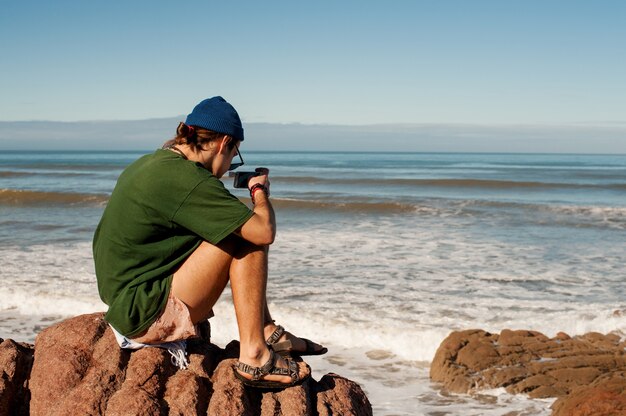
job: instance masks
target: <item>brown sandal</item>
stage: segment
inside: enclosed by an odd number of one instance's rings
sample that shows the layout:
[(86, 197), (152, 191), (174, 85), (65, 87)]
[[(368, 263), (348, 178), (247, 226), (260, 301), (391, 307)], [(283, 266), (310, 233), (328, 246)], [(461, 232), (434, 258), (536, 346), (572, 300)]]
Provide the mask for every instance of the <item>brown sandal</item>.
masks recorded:
[[(282, 368), (276, 367), (276, 362), (278, 357), (274, 351), (270, 349), (270, 357), (264, 365), (260, 367), (254, 367), (239, 361), (233, 366), (235, 375), (244, 385), (262, 389), (282, 389), (300, 384), (310, 376), (310, 371), (307, 376), (301, 379), (299, 375), (299, 371), (298, 364), (293, 360), (289, 358), (284, 358), (288, 364), (288, 368)], [(289, 383), (263, 380), (260, 378), (267, 375), (277, 375), (288, 376), (293, 380)], [(241, 375), (237, 370), (252, 375), (252, 380)]]
[(278, 341), (285, 331), (281, 325), (278, 325), (274, 331), (266, 341), (269, 348), (279, 354), (285, 356), (292, 354), (297, 356), (316, 355), (322, 355), (328, 352), (327, 348), (323, 346), (320, 350), (315, 349), (315, 343), (308, 339), (304, 338), (299, 338), (304, 341), (306, 345), (305, 351), (298, 351), (294, 350), (291, 340), (287, 340), (279, 342)]

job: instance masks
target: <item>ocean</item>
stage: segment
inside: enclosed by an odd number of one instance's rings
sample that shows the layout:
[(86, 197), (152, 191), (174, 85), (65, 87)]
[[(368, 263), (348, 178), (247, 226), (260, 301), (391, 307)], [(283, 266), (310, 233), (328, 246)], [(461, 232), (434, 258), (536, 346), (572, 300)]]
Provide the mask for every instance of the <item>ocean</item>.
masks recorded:
[[(272, 198), (278, 221), (277, 239), (270, 250), (269, 302), (275, 319), (292, 332), (324, 343), (330, 350), (326, 356), (307, 359), (316, 378), (333, 371), (359, 382), (369, 396), (376, 415), (549, 415), (551, 400), (534, 400), (497, 389), (470, 396), (450, 394), (428, 380), (429, 365), (439, 344), (451, 331), (476, 328), (499, 333), (503, 328), (538, 330), (551, 337), (560, 331), (573, 335), (594, 331), (626, 335), (626, 155), (397, 153), (247, 152), (242, 148), (247, 169), (261, 165), (270, 168)], [(127, 165), (150, 150), (133, 152), (0, 151), (0, 322), (0, 337), (32, 342), (39, 330), (68, 316), (106, 310), (97, 293), (91, 249), (91, 238), (118, 176)], [(211, 319), (213, 342), (222, 346), (237, 336), (233, 307), (228, 289), (215, 308), (216, 317)], [(248, 202), (246, 191), (231, 190)], [(232, 189), (231, 178), (223, 180)]]

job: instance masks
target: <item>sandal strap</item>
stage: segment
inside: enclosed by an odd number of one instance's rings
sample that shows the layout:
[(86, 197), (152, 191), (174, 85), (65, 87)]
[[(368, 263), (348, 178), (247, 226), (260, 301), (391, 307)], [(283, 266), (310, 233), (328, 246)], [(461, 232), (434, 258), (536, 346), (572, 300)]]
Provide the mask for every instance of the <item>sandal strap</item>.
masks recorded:
[(284, 328), (280, 325), (278, 325), (274, 331), (266, 341), (267, 345), (271, 345), (276, 343), (284, 333), (285, 332)]
[[(245, 373), (252, 375), (252, 380), (259, 380), (262, 376), (266, 374), (273, 364), (272, 362), (273, 356), (270, 356), (270, 358), (263, 366), (259, 367), (255, 367), (238, 361), (235, 366), (239, 370)], [(269, 363), (269, 369), (267, 368)]]
[(280, 375), (289, 376), (293, 382), (299, 381), (299, 375), (298, 366), (296, 362), (288, 358), (284, 358), (288, 365), (288, 368), (280, 368), (275, 366), (278, 356), (274, 351), (270, 349), (270, 357), (264, 365), (260, 367), (256, 367), (237, 361), (235, 367), (245, 373), (252, 375), (252, 380), (260, 380), (260, 378), (266, 375)]

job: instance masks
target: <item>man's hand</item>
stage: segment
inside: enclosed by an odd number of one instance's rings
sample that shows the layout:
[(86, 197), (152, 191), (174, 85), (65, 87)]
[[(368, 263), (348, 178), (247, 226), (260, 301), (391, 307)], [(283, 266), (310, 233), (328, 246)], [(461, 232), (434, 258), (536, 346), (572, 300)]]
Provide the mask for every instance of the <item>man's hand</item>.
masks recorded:
[(262, 168), (256, 168), (255, 171), (260, 173), (260, 175), (252, 177), (250, 179), (248, 183), (248, 189), (251, 189), (254, 184), (259, 183), (263, 185), (269, 190), (270, 183), (269, 178), (269, 169), (260, 167)]
[[(269, 199), (269, 177), (268, 179), (269, 169), (263, 168), (257, 168), (256, 171), (262, 174), (258, 176), (252, 177), (247, 184), (250, 191), (252, 201), (254, 204), (254, 215), (237, 231), (243, 238), (257, 245), (269, 245), (273, 243), (276, 231), (276, 222), (273, 208)], [(257, 195), (257, 199), (255, 201), (255, 195)]]
[(266, 196), (270, 196), (270, 183), (268, 175), (269, 175), (269, 169), (265, 168), (258, 168), (254, 170), (261, 174), (251, 178), (248, 182), (248, 190), (249, 188), (251, 198), (253, 203), (255, 203), (255, 194), (260, 191), (264, 192)]

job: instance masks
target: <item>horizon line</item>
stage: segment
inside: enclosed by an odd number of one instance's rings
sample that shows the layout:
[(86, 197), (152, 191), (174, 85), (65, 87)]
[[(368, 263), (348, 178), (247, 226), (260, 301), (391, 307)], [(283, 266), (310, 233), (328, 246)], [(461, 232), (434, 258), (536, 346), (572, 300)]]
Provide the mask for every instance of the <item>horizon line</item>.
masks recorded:
[[(286, 154), (305, 153), (312, 153), (331, 154), (340, 153), (363, 154), (474, 154), (497, 155), (561, 155), (565, 156), (569, 155), (610, 156), (626, 156), (626, 153), (600, 153), (578, 152), (511, 152), (467, 151), (378, 151), (374, 150), (366, 151), (344, 150), (246, 150), (246, 153), (282, 153)], [(39, 149), (39, 151), (47, 152), (66, 153), (85, 153), (89, 152), (100, 153), (129, 153), (152, 152), (161, 148), (117, 150), (113, 149), (108, 150), (104, 149), (90, 149), (86, 148), (80, 149), (75, 148), (73, 149)], [(9, 149), (0, 147), (0, 151), (15, 153), (25, 152), (32, 153), (32, 149)]]
[[(266, 125), (293, 126), (343, 127), (385, 127), (398, 126), (409, 127), (432, 126), (464, 126), (487, 127), (564, 127), (568, 126), (591, 127), (609, 126), (620, 127), (626, 127), (626, 120), (578, 121), (524, 122), (473, 122), (461, 121), (443, 122), (439, 121), (425, 122), (387, 122), (356, 124), (309, 122), (279, 122), (257, 121), (247, 121), (243, 120), (243, 124)], [(33, 119), (27, 120), (0, 120), (0, 123), (51, 123), (68, 124), (89, 123), (142, 122), (177, 119), (180, 117), (184, 119), (187, 116), (171, 116), (169, 117), (155, 117), (131, 119), (108, 119), (74, 120), (70, 121), (64, 120)]]

